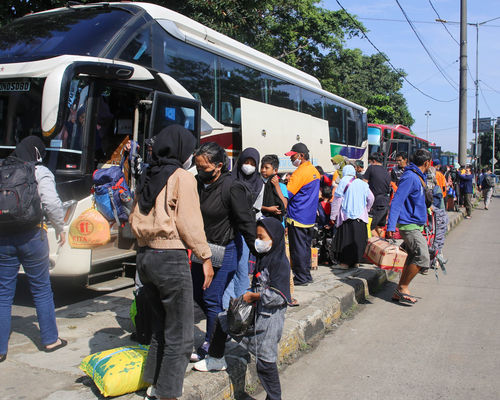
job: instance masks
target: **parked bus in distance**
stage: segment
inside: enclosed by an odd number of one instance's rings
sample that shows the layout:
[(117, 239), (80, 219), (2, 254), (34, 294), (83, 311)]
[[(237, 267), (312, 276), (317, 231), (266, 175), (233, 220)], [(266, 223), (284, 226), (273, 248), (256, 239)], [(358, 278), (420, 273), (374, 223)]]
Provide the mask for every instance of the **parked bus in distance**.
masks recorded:
[(451, 166), (455, 164), (456, 155), (450, 154), (442, 154), (441, 157), (441, 165), (446, 166)]
[[(191, 130), (201, 142), (214, 141), (225, 147), (232, 163), (244, 147), (256, 147), (261, 154), (274, 153), (280, 156), (280, 171), (290, 171), (294, 168), (284, 154), (296, 141), (304, 142), (310, 150), (313, 163), (322, 165), (328, 172), (332, 155), (340, 154), (353, 159), (367, 159), (367, 109), (324, 90), (317, 79), (223, 35), (182, 15), (154, 4), (128, 2), (73, 5), (70, 1), (66, 7), (28, 15), (0, 28), (0, 158), (7, 157), (21, 139), (29, 135), (38, 135), (44, 139), (48, 150), (47, 165), (55, 174), (58, 190), (65, 203), (67, 230), (73, 219), (92, 205), (91, 188), (93, 170), (119, 162), (125, 144), (132, 138), (140, 144), (141, 157), (145, 156), (144, 141), (169, 124), (180, 124)], [(125, 249), (118, 229), (113, 227), (111, 244), (90, 250), (75, 250), (67, 244), (58, 249), (53, 229), (49, 227), (51, 275), (84, 277), (87, 283), (115, 268), (118, 263), (135, 254), (133, 247)]]

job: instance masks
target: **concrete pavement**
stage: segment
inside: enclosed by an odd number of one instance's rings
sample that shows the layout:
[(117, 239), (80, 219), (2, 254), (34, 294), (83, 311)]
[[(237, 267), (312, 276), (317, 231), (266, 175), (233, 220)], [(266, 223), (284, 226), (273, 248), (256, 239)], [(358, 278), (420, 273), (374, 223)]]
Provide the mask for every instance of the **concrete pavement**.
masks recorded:
[[(61, 337), (69, 339), (68, 347), (50, 355), (39, 351), (39, 335), (33, 310), (23, 301), (13, 309), (13, 329), (7, 362), (0, 364), (0, 398), (93, 400), (101, 397), (94, 385), (78, 368), (79, 363), (86, 355), (102, 350), (135, 343), (129, 338), (132, 327), (129, 317), (129, 309), (132, 298), (131, 288), (60, 307), (56, 310)], [(329, 329), (343, 314), (347, 313), (359, 302), (363, 302), (369, 293), (373, 293), (387, 281), (387, 273), (367, 265), (357, 270), (345, 272), (323, 267), (313, 272), (314, 284), (296, 288), (296, 297), (301, 301), (301, 307), (289, 309), (280, 350), (280, 360), (283, 366), (290, 364)], [(227, 398), (234, 394), (241, 398), (244, 390), (250, 391), (255, 390), (257, 382), (252, 363), (248, 365), (243, 353), (233, 345), (228, 358), (230, 366), (229, 373), (202, 374), (187, 370), (184, 399), (214, 399)], [(201, 342), (204, 329), (204, 321), (199, 313), (196, 318), (196, 341)], [(143, 392), (119, 397), (125, 399), (142, 399)], [(462, 218), (461, 214), (451, 213), (452, 221)], [(25, 384), (18, 382), (21, 375)]]
[[(354, 319), (346, 321), (338, 330), (324, 338), (317, 348), (290, 366), (281, 375), (284, 400), (315, 399), (356, 400), (420, 400), (443, 399), (466, 400), (496, 400), (500, 398), (500, 383), (498, 372), (500, 353), (500, 280), (498, 276), (500, 244), (500, 202), (496, 197), (487, 212), (482, 205), (472, 215), (472, 219), (464, 221), (448, 235), (444, 251), (449, 260), (447, 267), (449, 273), (438, 281), (431, 275), (416, 277), (411, 287), (412, 293), (421, 299), (413, 306), (399, 306), (390, 300), (395, 284), (387, 284), (383, 290), (368, 299)], [(265, 395), (258, 395), (257, 400), (265, 399)]]

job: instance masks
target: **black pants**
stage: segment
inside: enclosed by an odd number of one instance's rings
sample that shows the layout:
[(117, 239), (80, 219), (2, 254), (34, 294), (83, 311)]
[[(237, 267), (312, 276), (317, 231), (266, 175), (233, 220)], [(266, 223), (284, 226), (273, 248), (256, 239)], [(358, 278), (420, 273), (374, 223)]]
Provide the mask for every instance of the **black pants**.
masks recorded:
[[(256, 367), (259, 379), (267, 394), (266, 400), (281, 400), (281, 388), (277, 365), (276, 362), (269, 362), (263, 361), (257, 358)], [(210, 347), (208, 353), (211, 357), (220, 358), (224, 357), (225, 346), (227, 335), (223, 330), (218, 319), (217, 321), (214, 334), (210, 343)]]
[(288, 235), (290, 250), (290, 255), (293, 274), (294, 272), (294, 281), (299, 284), (304, 283), (312, 282), (311, 269), (311, 247), (313, 232), (313, 228), (306, 228), (298, 227), (287, 223), (288, 231)]
[(144, 286), (145, 293), (152, 312), (153, 322), (153, 333), (150, 348), (146, 362), (143, 377), (144, 381), (156, 385), (156, 390), (159, 397), (168, 398), (176, 398), (181, 396), (185, 372), (188, 364), (193, 345), (194, 322), (192, 283), (186, 250), (158, 250), (142, 248), (137, 255), (137, 268), (140, 279)]

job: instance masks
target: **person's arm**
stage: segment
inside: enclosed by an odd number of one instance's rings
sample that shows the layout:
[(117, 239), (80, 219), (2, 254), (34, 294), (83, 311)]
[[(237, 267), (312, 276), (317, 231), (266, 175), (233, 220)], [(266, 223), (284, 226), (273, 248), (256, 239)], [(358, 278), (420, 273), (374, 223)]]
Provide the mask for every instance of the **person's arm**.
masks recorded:
[(38, 186), (38, 193), (42, 203), (44, 211), (55, 230), (56, 234), (61, 240), (66, 239), (61, 237), (64, 227), (64, 210), (59, 196), (57, 192), (54, 176), (50, 170), (43, 166), (36, 166), (35, 173), (36, 179)]
[(400, 183), (392, 201), (390, 209), (389, 214), (387, 225), (387, 231), (393, 232), (395, 231), (397, 222), (405, 201), (412, 189), (413, 185), (413, 180), (407, 177), (402, 176)]
[(368, 187), (367, 202), (366, 207), (368, 211), (370, 210), (374, 202), (375, 198), (371, 190)]
[(369, 166), (365, 172), (365, 174), (364, 174), (362, 179), (366, 182), (370, 182), (369, 181), (371, 174), (371, 166)]
[(285, 209), (287, 208), (288, 201), (284, 195), (283, 194), (280, 185), (279, 179), (277, 175), (275, 175), (272, 179), (271, 181), (274, 186), (275, 190), (283, 204)]
[(234, 182), (230, 189), (230, 194), (232, 215), (237, 228), (244, 238), (247, 245), (252, 253), (255, 254), (255, 248), (254, 248), (256, 236), (256, 223), (252, 208), (248, 203), (247, 194), (245, 189), (241, 183)]
[(332, 201), (331, 205), (330, 220), (332, 221), (336, 221), (338, 217), (340, 210), (343, 198), (343, 196), (338, 196), (340, 195), (335, 194)]

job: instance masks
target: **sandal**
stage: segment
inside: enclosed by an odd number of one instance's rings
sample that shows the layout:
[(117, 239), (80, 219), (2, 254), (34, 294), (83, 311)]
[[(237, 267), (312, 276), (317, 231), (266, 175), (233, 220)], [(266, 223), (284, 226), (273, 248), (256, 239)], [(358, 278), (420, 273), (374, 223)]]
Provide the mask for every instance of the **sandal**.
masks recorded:
[(300, 304), (297, 299), (293, 298), (291, 299), (292, 301), (287, 305), (290, 307), (295, 307), (300, 306)]
[(0, 357), (0, 363), (6, 360), (6, 356), (8, 355), (5, 354), (1, 354)]
[(392, 297), (392, 301), (410, 304), (415, 304), (419, 300), (413, 296), (409, 294), (403, 293), (396, 289)]
[(53, 352), (66, 346), (69, 343), (65, 340), (60, 338), (57, 339), (59, 339), (61, 343), (51, 348), (44, 347), (44, 352), (49, 353)]

